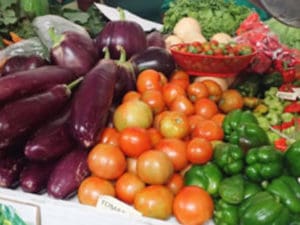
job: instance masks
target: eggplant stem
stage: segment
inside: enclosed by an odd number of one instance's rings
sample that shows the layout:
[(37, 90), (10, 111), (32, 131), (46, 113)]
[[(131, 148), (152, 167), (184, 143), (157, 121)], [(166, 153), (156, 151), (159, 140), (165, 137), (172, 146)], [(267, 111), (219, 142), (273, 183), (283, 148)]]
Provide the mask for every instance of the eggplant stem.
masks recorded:
[(125, 20), (125, 14), (124, 10), (120, 7), (117, 7), (117, 9), (119, 13), (120, 20), (123, 21)]
[(106, 45), (102, 50), (104, 53), (104, 59), (110, 59), (111, 58), (110, 55), (109, 49)]
[(80, 84), (83, 79), (83, 76), (82, 76), (78, 78), (67, 85), (68, 89), (72, 90), (71, 91), (78, 85), (79, 85), (79, 82)]
[(121, 63), (126, 62), (126, 52), (123, 46), (119, 45), (118, 45), (115, 47), (119, 50), (120, 54), (120, 57), (118, 62)]
[(48, 31), (49, 36), (51, 40), (53, 43), (53, 45), (59, 44), (61, 41), (63, 37), (63, 35), (60, 35), (56, 33), (54, 27), (50, 27)]

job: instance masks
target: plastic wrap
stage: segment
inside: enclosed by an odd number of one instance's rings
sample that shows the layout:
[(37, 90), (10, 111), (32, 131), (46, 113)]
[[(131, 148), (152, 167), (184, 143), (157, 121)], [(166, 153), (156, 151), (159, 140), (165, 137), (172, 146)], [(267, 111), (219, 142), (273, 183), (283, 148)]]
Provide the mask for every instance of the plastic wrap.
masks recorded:
[(49, 53), (48, 55), (48, 51), (42, 43), (37, 37), (34, 37), (29, 39), (25, 39), (9, 46), (0, 51), (0, 68), (2, 64), (3, 65), (8, 58), (19, 55), (24, 56), (37, 55), (45, 59), (48, 59)]
[(50, 28), (54, 28), (56, 34), (61, 34), (65, 31), (75, 31), (83, 34), (89, 37), (90, 37), (88, 32), (81, 26), (66, 19), (62, 17), (55, 15), (46, 15), (44, 16), (40, 16), (35, 18), (32, 23), (34, 28), (35, 28), (37, 34), (42, 43), (50, 50), (53, 45), (53, 41), (52, 41), (48, 32)]

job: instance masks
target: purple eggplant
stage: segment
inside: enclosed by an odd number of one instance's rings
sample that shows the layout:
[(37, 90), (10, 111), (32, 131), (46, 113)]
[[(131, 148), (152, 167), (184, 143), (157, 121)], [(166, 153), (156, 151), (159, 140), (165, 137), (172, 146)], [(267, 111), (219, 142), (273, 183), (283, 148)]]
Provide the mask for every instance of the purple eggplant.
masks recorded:
[(6, 74), (11, 74), (16, 72), (29, 70), (33, 69), (50, 64), (46, 60), (41, 57), (37, 55), (24, 56), (20, 55), (16, 55), (9, 58), (4, 64), (1, 70), (0, 74), (3, 76), (8, 75)]
[(15, 140), (25, 135), (26, 135), (42, 123), (46, 121), (59, 112), (68, 102), (71, 96), (71, 91), (67, 85), (57, 85), (49, 90), (32, 96), (16, 100), (6, 104), (3, 107), (0, 111), (0, 150), (5, 149), (9, 146), (13, 144)]
[(57, 36), (52, 31), (51, 35), (55, 36), (54, 38), (54, 44), (50, 51), (50, 59), (53, 64), (58, 65), (62, 67), (70, 69), (76, 74), (80, 76), (84, 75), (98, 62), (99, 58), (98, 52), (93, 39), (82, 34), (77, 32), (71, 31), (66, 31), (61, 34)]
[(48, 66), (43, 66), (35, 69), (24, 71), (17, 72), (0, 78), (0, 103), (6, 102), (12, 100), (28, 95), (34, 94), (39, 92), (44, 91), (57, 84), (63, 84), (72, 82), (78, 78), (71, 70), (59, 67), (60, 66), (46, 65)]
[(31, 193), (42, 193), (46, 191), (46, 189), (49, 177), (54, 168), (56, 164), (56, 161), (51, 161), (46, 163), (28, 162), (24, 167), (20, 174), (20, 179), (19, 177), (20, 182), (20, 186), (23, 191)]
[(141, 26), (137, 22), (131, 21), (126, 21), (124, 13), (120, 8), (120, 20), (112, 21), (107, 22), (104, 27), (96, 37), (95, 42), (98, 49), (100, 55), (103, 56), (103, 52), (102, 51), (104, 47), (108, 47), (112, 59), (117, 59), (121, 56), (117, 46), (123, 46), (129, 59), (133, 55), (142, 51), (147, 47), (146, 35)]
[(76, 192), (81, 183), (86, 177), (90, 175), (90, 172), (88, 168), (87, 159), (88, 155), (88, 151), (84, 149), (75, 149), (71, 151), (71, 152), (64, 156), (58, 161), (50, 175), (47, 186), (47, 192), (49, 196), (59, 199), (66, 199), (71, 197), (76, 194)]
[(72, 100), (70, 123), (70, 128), (74, 138), (84, 147), (88, 148), (94, 145), (100, 132), (105, 126), (108, 115), (109, 109), (112, 103), (117, 74), (117, 65), (113, 60), (107, 59), (102, 59), (96, 66), (85, 75), (83, 80), (77, 91), (76, 91)]
[(74, 144), (74, 139), (73, 139), (68, 126), (68, 121), (70, 117), (70, 107), (68, 107), (55, 118), (47, 123), (41, 126), (38, 130), (34, 132), (25, 145), (24, 153), (27, 158), (32, 161), (48, 161), (56, 159), (69, 152), (72, 148)]
[(19, 154), (10, 154), (5, 157), (0, 159), (0, 187), (11, 188), (15, 188), (19, 183), (19, 177), (25, 163), (25, 158)]
[(113, 103), (118, 105), (122, 99), (123, 96), (129, 91), (136, 90), (136, 77), (135, 70), (133, 66), (130, 62), (126, 60), (126, 54), (125, 50), (122, 46), (118, 46), (120, 53), (120, 59), (115, 61), (117, 63), (118, 67), (117, 76), (114, 90)]
[(147, 47), (158, 47), (165, 48), (166, 46), (163, 34), (160, 32), (156, 30), (153, 31), (147, 34), (146, 38), (147, 42)]
[(135, 67), (136, 73), (137, 75), (141, 72), (146, 69), (154, 69), (162, 73), (166, 76), (169, 77), (174, 70), (175, 70), (176, 66), (175, 62), (171, 54), (165, 48), (157, 47), (149, 47), (143, 51), (132, 56), (129, 60), (133, 65)]

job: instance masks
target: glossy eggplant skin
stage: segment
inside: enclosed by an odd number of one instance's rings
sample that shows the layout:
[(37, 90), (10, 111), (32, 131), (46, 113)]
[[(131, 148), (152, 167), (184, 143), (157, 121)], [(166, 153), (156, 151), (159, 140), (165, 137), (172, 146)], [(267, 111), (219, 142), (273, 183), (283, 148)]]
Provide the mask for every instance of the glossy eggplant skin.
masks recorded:
[(147, 47), (157, 47), (166, 48), (166, 46), (163, 34), (160, 32), (156, 30), (153, 31), (147, 34), (146, 38), (147, 42)]
[(96, 47), (93, 39), (77, 32), (71, 31), (67, 31), (62, 34), (63, 35), (62, 39), (51, 48), (50, 53), (50, 60), (52, 64), (61, 66), (61, 67), (70, 69), (79, 76), (83, 76), (97, 63), (100, 58)]
[(10, 188), (14, 188), (18, 185), (19, 181), (19, 176), (24, 166), (25, 162), (25, 158), (21, 156), (18, 154), (10, 154), (0, 159), (0, 187)]
[(48, 195), (57, 199), (67, 199), (75, 195), (78, 188), (80, 184), (86, 177), (90, 175), (90, 172), (88, 168), (87, 161), (88, 151), (85, 149), (76, 148), (66, 155), (64, 156), (58, 161), (50, 175), (47, 186), (47, 191)]
[(19, 55), (15, 55), (17, 56), (13, 56), (8, 59), (3, 66), (0, 72), (0, 75), (3, 76), (14, 73), (16, 72), (29, 70), (34, 69), (43, 66), (50, 64), (49, 63), (48, 61), (37, 55), (25, 56)]
[(164, 48), (158, 47), (153, 46), (148, 48), (143, 51), (132, 56), (129, 60), (133, 65), (135, 68), (137, 76), (140, 72), (141, 72), (146, 69), (153, 69), (158, 71), (162, 73), (166, 76), (169, 77), (174, 70), (175, 70), (176, 66), (175, 62), (172, 56), (168, 50)]
[(59, 112), (68, 102), (71, 96), (71, 92), (67, 85), (57, 85), (47, 91), (24, 98), (19, 99), (6, 104), (3, 107), (0, 111), (0, 150), (3, 150), (12, 145), (16, 139), (26, 135), (42, 123), (48, 120), (53, 116)]
[(20, 182), (20, 186), (23, 191), (31, 193), (42, 193), (46, 191), (46, 189), (49, 177), (56, 164), (56, 162), (55, 161), (51, 161), (46, 163), (28, 162), (25, 166), (20, 174), (20, 179), (19, 177)]
[(96, 35), (95, 41), (97, 48), (99, 52), (100, 56), (103, 56), (103, 48), (108, 46), (111, 58), (112, 59), (119, 59), (120, 53), (117, 46), (121, 46), (125, 49), (127, 57), (129, 58), (133, 55), (142, 51), (147, 47), (146, 35), (142, 28), (137, 22), (131, 21), (118, 20), (116, 21), (109, 21), (97, 36)]
[(42, 125), (39, 129), (37, 129), (29, 139), (25, 145), (24, 149), (24, 153), (27, 159), (38, 162), (45, 162), (49, 161), (54, 160), (69, 152), (73, 147), (75, 143), (74, 139), (73, 139), (68, 126), (68, 121), (70, 117), (70, 108), (69, 105), (66, 109), (55, 118), (47, 123)]
[(101, 130), (105, 127), (110, 107), (112, 103), (118, 68), (115, 62), (109, 59), (102, 59), (89, 73), (85, 75), (83, 80), (74, 95), (72, 101), (71, 110), (70, 127), (73, 138), (84, 147), (89, 148), (95, 144)]
[(17, 72), (0, 78), (0, 104), (9, 101), (14, 100), (18, 98), (33, 94), (44, 91), (57, 84), (62, 84), (69, 83), (75, 80), (77, 77), (71, 70), (59, 67), (60, 66), (46, 65), (48, 66), (43, 66), (35, 69), (24, 71)]

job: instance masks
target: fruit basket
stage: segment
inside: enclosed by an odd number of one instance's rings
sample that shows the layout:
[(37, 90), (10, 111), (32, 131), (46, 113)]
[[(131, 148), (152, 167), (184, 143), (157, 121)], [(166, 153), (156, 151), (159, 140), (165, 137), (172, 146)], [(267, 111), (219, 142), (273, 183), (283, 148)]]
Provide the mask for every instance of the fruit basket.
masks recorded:
[(174, 59), (179, 66), (186, 71), (191, 75), (202, 76), (210, 76), (221, 77), (223, 78), (236, 76), (240, 72), (246, 68), (251, 63), (253, 59), (256, 54), (255, 50), (249, 46), (239, 46), (239, 48), (246, 47), (251, 48), (251, 52), (249, 54), (237, 55), (213, 54), (215, 53), (210, 52), (210, 54), (199, 54), (187, 51), (181, 50), (184, 48), (186, 49), (190, 47), (191, 43), (182, 43), (171, 46), (170, 50)]

